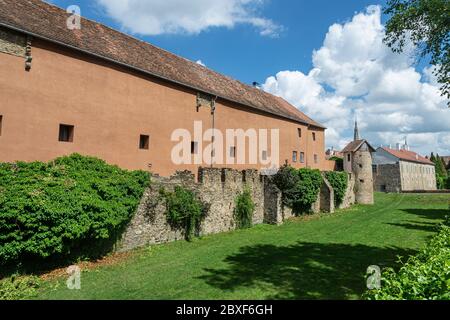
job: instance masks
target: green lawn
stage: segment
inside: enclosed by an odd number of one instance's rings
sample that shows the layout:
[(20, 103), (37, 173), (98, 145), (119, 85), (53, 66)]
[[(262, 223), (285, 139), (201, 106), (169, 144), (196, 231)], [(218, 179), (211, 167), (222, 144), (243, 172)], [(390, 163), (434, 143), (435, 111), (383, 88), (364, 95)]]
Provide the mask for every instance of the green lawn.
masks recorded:
[(66, 289), (65, 279), (46, 282), (39, 295), (38, 299), (272, 299), (358, 299), (365, 289), (365, 272), (369, 265), (395, 266), (398, 255), (406, 256), (414, 253), (425, 245), (426, 241), (434, 234), (436, 226), (448, 212), (450, 195), (394, 195), (376, 194), (376, 206), (358, 206), (330, 215), (305, 221), (292, 221), (280, 226), (261, 225), (248, 230), (206, 237), (190, 243), (180, 242), (143, 249), (122, 263), (83, 273), (81, 280), (82, 290), (74, 291)]

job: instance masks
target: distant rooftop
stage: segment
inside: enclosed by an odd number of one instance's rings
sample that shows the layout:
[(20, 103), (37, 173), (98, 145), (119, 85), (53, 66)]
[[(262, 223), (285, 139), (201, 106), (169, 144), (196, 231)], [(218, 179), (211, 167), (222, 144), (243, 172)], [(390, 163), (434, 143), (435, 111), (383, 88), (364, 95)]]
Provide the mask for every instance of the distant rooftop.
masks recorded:
[(406, 161), (425, 164), (430, 165), (434, 165), (434, 163), (430, 160), (420, 155), (415, 152), (402, 149), (401, 150), (397, 150), (385, 147), (381, 148), (385, 151), (401, 160)]

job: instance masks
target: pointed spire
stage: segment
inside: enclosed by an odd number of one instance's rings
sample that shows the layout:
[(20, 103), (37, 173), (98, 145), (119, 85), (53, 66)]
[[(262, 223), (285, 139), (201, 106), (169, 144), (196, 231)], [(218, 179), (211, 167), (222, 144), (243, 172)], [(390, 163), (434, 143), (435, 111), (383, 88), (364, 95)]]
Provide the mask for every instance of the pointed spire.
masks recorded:
[(358, 120), (356, 116), (355, 121), (354, 137), (354, 141), (360, 140), (359, 128), (358, 127)]

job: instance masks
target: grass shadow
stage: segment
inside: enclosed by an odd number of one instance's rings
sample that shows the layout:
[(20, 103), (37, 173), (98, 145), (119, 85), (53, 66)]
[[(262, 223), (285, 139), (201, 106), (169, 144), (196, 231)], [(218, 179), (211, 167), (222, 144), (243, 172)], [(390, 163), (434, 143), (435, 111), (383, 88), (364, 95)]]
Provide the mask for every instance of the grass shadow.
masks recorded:
[(206, 274), (199, 278), (211, 286), (226, 291), (233, 291), (243, 287), (264, 288), (271, 288), (278, 293), (265, 297), (269, 299), (347, 299), (351, 297), (360, 296), (366, 289), (366, 283), (365, 276), (367, 268), (371, 265), (377, 265), (382, 268), (388, 266), (396, 266), (399, 256), (409, 256), (417, 252), (395, 247), (374, 247), (362, 245), (329, 244), (300, 242), (294, 245), (288, 246), (261, 245), (244, 247), (238, 253), (228, 257), (223, 261), (229, 266), (221, 269), (205, 269)]
[(443, 220), (445, 216), (450, 214), (450, 209), (446, 209), (444, 208), (442, 209), (400, 209), (404, 212), (415, 216), (422, 219), (431, 220)]

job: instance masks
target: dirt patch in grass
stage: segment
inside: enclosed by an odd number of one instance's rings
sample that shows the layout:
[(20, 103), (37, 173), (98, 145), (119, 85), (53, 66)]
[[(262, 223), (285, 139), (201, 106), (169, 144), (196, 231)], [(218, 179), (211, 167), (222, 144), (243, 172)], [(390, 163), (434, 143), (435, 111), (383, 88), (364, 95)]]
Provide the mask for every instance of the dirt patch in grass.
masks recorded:
[[(124, 262), (135, 256), (137, 253), (137, 251), (129, 251), (131, 252), (116, 253), (102, 258), (94, 261), (84, 261), (74, 264), (79, 267), (82, 271), (93, 270), (101, 267), (114, 266)], [(41, 279), (46, 281), (56, 279), (62, 277), (67, 276), (67, 270), (68, 266), (67, 267), (55, 269), (49, 272), (40, 275)]]

